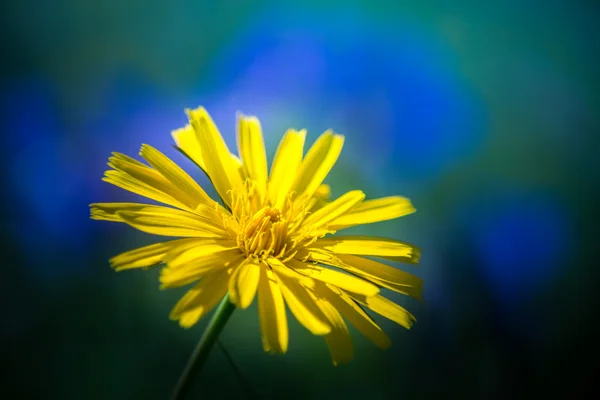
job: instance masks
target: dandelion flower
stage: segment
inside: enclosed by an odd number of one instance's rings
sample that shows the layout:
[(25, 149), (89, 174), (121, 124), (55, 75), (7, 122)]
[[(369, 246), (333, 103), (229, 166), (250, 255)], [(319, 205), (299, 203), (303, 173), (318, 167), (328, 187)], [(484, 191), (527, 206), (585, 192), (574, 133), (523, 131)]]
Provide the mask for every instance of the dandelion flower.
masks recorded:
[(111, 259), (111, 265), (118, 271), (164, 264), (160, 274), (161, 288), (173, 288), (195, 283), (173, 308), (170, 317), (186, 328), (193, 326), (227, 295), (237, 308), (245, 309), (257, 298), (262, 341), (265, 352), (285, 353), (288, 347), (288, 327), (286, 309), (310, 332), (325, 337), (334, 364), (348, 362), (354, 355), (346, 320), (381, 349), (390, 346), (389, 338), (367, 313), (368, 309), (409, 329), (416, 318), (405, 309), (382, 296), (379, 289), (384, 288), (419, 299), (422, 287), (421, 279), (374, 259), (418, 263), (419, 251), (415, 246), (395, 240), (376, 237), (331, 235), (348, 227), (393, 219), (416, 211), (407, 198), (398, 196), (367, 200), (361, 190), (352, 190), (333, 200), (329, 200), (330, 188), (323, 181), (339, 157), (344, 141), (342, 136), (326, 130), (304, 155), (305, 130), (288, 130), (279, 144), (269, 173), (260, 122), (256, 117), (239, 115), (237, 123), (237, 144), (239, 157), (231, 153), (207, 111), (203, 107), (187, 111), (190, 124), (171, 133), (178, 148), (208, 175), (223, 203), (216, 202), (185, 172), (156, 148), (143, 144), (139, 153), (149, 166), (120, 153), (113, 153), (103, 180), (121, 188), (165, 205), (130, 203), (96, 203), (91, 205), (92, 219), (121, 222), (147, 233), (178, 238), (125, 252)]

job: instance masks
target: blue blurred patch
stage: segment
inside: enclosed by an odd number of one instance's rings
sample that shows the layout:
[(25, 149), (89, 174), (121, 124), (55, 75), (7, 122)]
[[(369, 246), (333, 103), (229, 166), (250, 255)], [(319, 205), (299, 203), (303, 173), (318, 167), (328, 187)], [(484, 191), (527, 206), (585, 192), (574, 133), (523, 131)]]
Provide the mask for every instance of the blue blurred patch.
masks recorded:
[[(3, 136), (3, 147), (10, 150), (3, 154), (9, 176), (10, 194), (6, 200), (15, 212), (7, 217), (15, 239), (22, 248), (36, 250), (22, 252), (32, 259), (26, 265), (36, 268), (36, 273), (46, 276), (72, 272), (72, 268), (84, 268), (73, 260), (84, 259), (94, 234), (106, 226), (89, 221), (88, 203), (100, 201), (140, 200), (119, 190), (112, 190), (101, 178), (111, 151), (123, 151), (135, 157), (142, 142), (150, 143), (172, 156), (179, 155), (171, 146), (170, 130), (184, 124), (185, 116), (182, 109), (174, 110), (173, 105), (167, 106), (168, 98), (159, 96), (149, 83), (124, 73), (119, 73), (107, 78), (104, 91), (91, 91), (97, 98), (97, 103), (82, 101), (75, 120), (68, 120), (60, 110), (60, 94), (51, 84), (37, 77), (30, 77), (14, 84), (2, 94), (3, 116), (3, 130), (12, 134)], [(72, 262), (62, 264), (61, 270), (51, 266), (50, 260), (59, 258), (68, 254)], [(100, 111), (94, 107), (88, 104), (100, 105)]]
[(319, 133), (335, 121), (333, 128), (352, 137), (358, 149), (379, 155), (379, 163), (392, 172), (396, 170), (410, 171), (409, 177), (419, 180), (436, 177), (449, 167), (462, 162), (478, 149), (483, 139), (486, 119), (484, 108), (467, 82), (460, 77), (451, 52), (440, 37), (436, 37), (410, 20), (397, 21), (393, 26), (370, 20), (357, 10), (335, 10), (337, 17), (333, 19), (299, 10), (282, 14), (277, 10), (265, 14), (235, 39), (213, 61), (211, 77), (214, 87), (228, 85), (232, 91), (250, 92), (257, 100), (268, 97), (283, 103), (302, 102), (307, 110), (297, 110), (309, 114), (308, 129), (312, 123)]
[(480, 263), (478, 267), (500, 300), (510, 302), (533, 296), (556, 276), (560, 269), (568, 267), (568, 256), (573, 245), (567, 210), (561, 207), (554, 198), (538, 193), (505, 192), (493, 196), (484, 196), (478, 200), (482, 202), (461, 214), (468, 229), (470, 243), (475, 245), (476, 258)]
[(83, 170), (73, 163), (73, 150), (64, 139), (68, 136), (64, 131), (60, 113), (57, 107), (58, 99), (57, 94), (48, 83), (38, 78), (32, 78), (15, 84), (2, 94), (2, 102), (5, 115), (2, 122), (4, 131), (11, 133), (3, 137), (5, 149), (11, 149), (3, 154), (9, 175), (9, 195), (5, 199), (14, 212), (7, 216), (13, 234), (23, 248), (28, 250), (22, 253), (38, 261), (26, 264), (43, 271), (49, 266), (46, 256), (68, 250), (74, 257), (83, 250), (81, 246), (87, 237), (85, 230), (81, 229), (85, 221), (78, 214), (85, 196)]

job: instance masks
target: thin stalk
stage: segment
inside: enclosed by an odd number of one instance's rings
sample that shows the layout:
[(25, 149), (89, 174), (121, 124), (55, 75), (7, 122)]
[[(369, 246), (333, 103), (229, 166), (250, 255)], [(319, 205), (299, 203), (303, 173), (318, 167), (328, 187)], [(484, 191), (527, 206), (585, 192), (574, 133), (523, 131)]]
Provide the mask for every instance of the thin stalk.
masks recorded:
[(249, 400), (254, 400), (258, 398), (250, 385), (246, 380), (243, 375), (240, 369), (238, 368), (229, 352), (226, 349), (219, 339), (217, 343), (224, 355), (227, 360), (233, 369), (235, 373), (239, 380), (242, 387), (246, 392), (246, 394)]
[(191, 356), (185, 369), (180, 377), (172, 395), (171, 400), (184, 400), (190, 391), (195, 377), (201, 369), (205, 362), (220, 334), (236, 307), (229, 299), (229, 293), (222, 300), (198, 343)]

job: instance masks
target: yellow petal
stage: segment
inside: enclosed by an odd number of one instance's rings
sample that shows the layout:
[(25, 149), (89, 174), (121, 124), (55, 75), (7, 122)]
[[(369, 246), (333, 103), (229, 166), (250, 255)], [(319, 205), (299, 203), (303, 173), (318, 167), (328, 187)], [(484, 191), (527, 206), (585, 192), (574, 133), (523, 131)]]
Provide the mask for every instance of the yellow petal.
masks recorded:
[(152, 226), (152, 230), (158, 227), (173, 227), (196, 230), (198, 232), (196, 237), (208, 237), (229, 238), (221, 225), (220, 221), (212, 219), (206, 215), (189, 212), (157, 206), (148, 206), (138, 212), (137, 211), (127, 212), (118, 212), (128, 224), (137, 224), (136, 228), (141, 229), (140, 226)]
[(321, 184), (317, 189), (313, 195), (313, 197), (309, 200), (307, 204), (306, 209), (312, 212), (314, 212), (319, 209), (323, 207), (329, 203), (331, 194), (331, 189), (329, 185), (325, 184)]
[(247, 178), (246, 174), (244, 170), (242, 161), (239, 157), (234, 154), (230, 154), (232, 161), (233, 159), (233, 164), (237, 173), (238, 176), (240, 176), (241, 182), (244, 182)]
[(280, 143), (276, 152), (271, 169), (268, 188), (269, 199), (275, 207), (281, 209), (284, 204), (296, 177), (297, 172), (302, 160), (303, 150), (306, 134), (306, 130), (297, 131), (293, 129), (289, 129), (285, 134)]
[(308, 289), (294, 279), (290, 279), (285, 273), (279, 273), (283, 269), (288, 269), (275, 258), (271, 258), (267, 261), (272, 267), (278, 279), (280, 288), (286, 302), (292, 313), (300, 323), (315, 335), (323, 335), (327, 334), (331, 331), (331, 327), (328, 322), (327, 318), (322, 311), (308, 293)]
[(345, 138), (341, 135), (334, 135), (331, 131), (327, 131), (319, 137), (308, 152), (301, 164), (292, 190), (302, 197), (309, 200), (323, 181), (337, 160), (342, 149)]
[(377, 296), (366, 298), (363, 303), (373, 311), (391, 320), (408, 329), (410, 329), (416, 319), (412, 314), (402, 307), (388, 299), (378, 294)]
[(220, 270), (205, 277), (180, 300), (171, 312), (170, 318), (174, 320), (179, 320), (180, 325), (186, 329), (192, 326), (218, 304), (221, 299), (227, 294), (227, 288), (228, 274), (226, 270)]
[(211, 255), (219, 255), (221, 252), (235, 249), (239, 250), (236, 242), (230, 239), (212, 238), (203, 238), (201, 239), (197, 239), (188, 246), (181, 246), (168, 252), (165, 258), (165, 262), (169, 265), (170, 268), (176, 268), (183, 266), (192, 262), (199, 258)]
[(123, 222), (122, 218), (116, 212), (126, 210), (137, 211), (149, 205), (144, 204), (136, 203), (114, 202), (116, 203), (94, 203), (90, 204), (90, 218), (96, 220), (104, 220), (114, 222)]
[[(145, 164), (133, 158), (122, 153), (116, 152), (111, 152), (112, 157), (109, 157), (109, 161), (108, 165), (116, 169), (121, 169), (121, 166), (126, 167), (128, 165), (131, 167), (140, 167), (149, 171), (154, 174), (161, 176), (168, 184), (168, 181), (157, 171)], [(130, 172), (125, 170), (128, 174)]]
[(135, 268), (149, 267), (157, 264), (163, 262), (168, 251), (195, 241), (195, 239), (179, 239), (170, 241), (158, 243), (128, 251), (120, 254), (110, 259), (111, 266), (117, 271)]
[(321, 309), (328, 319), (332, 327), (332, 329), (330, 333), (324, 336), (329, 349), (333, 364), (337, 366), (351, 361), (353, 357), (353, 345), (348, 328), (339, 312), (329, 302), (322, 298), (316, 298)]
[(373, 296), (380, 292), (377, 286), (365, 280), (348, 274), (314, 265), (309, 265), (297, 260), (293, 259), (285, 263), (290, 267), (301, 273), (323, 282), (328, 283), (353, 293), (357, 293), (366, 296)]
[(224, 237), (226, 234), (222, 228), (198, 215), (185, 211), (159, 206), (134, 203), (95, 203), (90, 205), (93, 219), (102, 219), (112, 221), (124, 222), (144, 232), (158, 235), (190, 237)]
[(176, 200), (172, 197), (165, 194), (132, 178), (128, 175), (120, 171), (110, 170), (105, 172), (105, 176), (101, 180), (128, 191), (156, 201), (182, 209), (189, 209), (189, 206)]
[(190, 119), (190, 122), (194, 129), (202, 152), (202, 157), (206, 166), (206, 170), (217, 191), (227, 206), (231, 206), (231, 197), (228, 192), (233, 189), (242, 190), (243, 184), (238, 167), (233, 159), (227, 146), (208, 113), (202, 106), (194, 110), (186, 110)]
[[(208, 175), (201, 148), (194, 128), (189, 123), (183, 128), (178, 129), (172, 132), (172, 136), (176, 144), (178, 149)], [(236, 155), (230, 154), (233, 161), (239, 174), (244, 181), (245, 177), (241, 161)]]
[(331, 189), (330, 185), (326, 184), (321, 184), (317, 189), (314, 194), (314, 197), (325, 200), (330, 198), (331, 194)]
[(338, 236), (334, 237), (318, 239), (315, 243), (311, 245), (312, 248), (328, 250), (336, 254), (349, 254), (379, 257), (402, 262), (415, 264), (419, 262), (420, 254), (420, 250), (417, 246), (391, 239), (375, 237), (361, 236)]
[(356, 206), (349, 212), (331, 221), (329, 227), (334, 230), (337, 230), (348, 227), (362, 224), (366, 224), (388, 220), (401, 217), (416, 211), (408, 198), (397, 196), (389, 197), (371, 200), (366, 201)]
[(161, 270), (160, 280), (161, 284), (160, 288), (165, 289), (183, 286), (202, 278), (204, 275), (209, 274), (221, 269), (225, 269), (229, 270), (231, 267), (239, 265), (245, 258), (237, 249), (231, 249), (212, 254), (206, 254), (205, 256), (196, 258), (188, 263), (177, 267), (171, 267), (169, 264)]
[(339, 268), (364, 278), (378, 285), (415, 298), (421, 301), (422, 286), (423, 282), (421, 278), (385, 264), (361, 257), (351, 255), (333, 254), (325, 250), (319, 249), (300, 249), (295, 257), (300, 260), (317, 262)]
[(269, 262), (277, 268), (277, 276), (284, 276), (288, 279), (294, 280), (309, 288), (313, 289), (315, 283), (313, 278), (301, 273), (297, 272), (296, 270), (285, 265), (279, 260), (275, 258), (270, 258)]
[(256, 117), (250, 116), (238, 115), (238, 126), (237, 139), (238, 149), (246, 176), (255, 181), (262, 200), (264, 199), (267, 189), (267, 183), (268, 177), (266, 152), (260, 122)]
[(140, 155), (169, 181), (176, 187), (182, 190), (186, 195), (192, 199), (191, 206), (194, 207), (201, 203), (208, 204), (213, 204), (214, 202), (194, 180), (181, 168), (162, 153), (151, 146), (144, 144), (140, 150)]
[(176, 187), (157, 171), (129, 157), (119, 153), (114, 153), (109, 159), (108, 165), (114, 169), (105, 172), (105, 176), (102, 180), (129, 191), (172, 206), (180, 208), (192, 208), (194, 202), (189, 197), (189, 196)]
[(317, 294), (321, 295), (328, 301), (358, 330), (378, 347), (384, 349), (390, 346), (391, 343), (388, 336), (385, 333), (365, 312), (358, 304), (342, 291), (323, 284), (317, 287)]
[(286, 353), (288, 345), (288, 329), (285, 306), (283, 298), (277, 279), (271, 270), (265, 267), (260, 267), (260, 277), (258, 294), (259, 298), (258, 304), (263, 346), (264, 350), (271, 353)]
[(345, 269), (352, 273), (362, 276), (372, 281), (381, 286), (415, 298), (421, 300), (423, 284), (423, 280), (416, 276), (406, 272), (379, 262), (352, 255), (342, 255), (340, 254), (336, 257), (342, 262), (335, 265), (336, 266)]
[(202, 156), (200, 145), (196, 137), (196, 133), (191, 125), (187, 124), (185, 127), (172, 131), (171, 134), (178, 148), (200, 168), (206, 172), (206, 168)]
[(229, 279), (229, 290), (231, 302), (240, 308), (245, 309), (251, 305), (256, 293), (260, 277), (260, 269), (261, 267), (250, 259), (246, 258), (232, 273), (231, 277)]
[(365, 194), (359, 190), (355, 190), (346, 193), (335, 200), (329, 203), (311, 214), (304, 220), (303, 225), (306, 229), (313, 230), (325, 226), (331, 221), (346, 213), (365, 198)]

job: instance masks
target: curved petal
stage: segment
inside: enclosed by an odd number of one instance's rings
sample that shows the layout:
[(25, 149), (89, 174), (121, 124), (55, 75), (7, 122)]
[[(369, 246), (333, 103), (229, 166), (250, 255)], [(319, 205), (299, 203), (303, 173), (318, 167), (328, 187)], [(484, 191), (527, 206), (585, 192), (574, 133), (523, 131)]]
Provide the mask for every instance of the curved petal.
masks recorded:
[(361, 257), (351, 255), (335, 254), (319, 249), (302, 249), (297, 253), (296, 258), (306, 261), (308, 260), (328, 265), (342, 269), (368, 280), (378, 285), (389, 289), (415, 298), (421, 301), (421, 295), (423, 283), (422, 279), (416, 276), (401, 270), (379, 262)]
[(288, 345), (288, 329), (286, 313), (284, 301), (277, 279), (271, 270), (267, 267), (260, 267), (260, 275), (258, 295), (258, 304), (263, 346), (264, 350), (271, 353), (286, 353)]
[(310, 231), (312, 231), (328, 225), (332, 221), (346, 213), (365, 198), (365, 194), (359, 190), (355, 190), (346, 193), (335, 200), (325, 205), (321, 208), (311, 214), (303, 221), (302, 225)]
[(237, 139), (238, 149), (246, 176), (255, 181), (262, 200), (266, 196), (268, 176), (267, 169), (267, 157), (260, 122), (255, 116), (245, 116), (240, 114), (238, 117), (238, 126)]
[(231, 302), (241, 309), (245, 309), (250, 306), (256, 294), (260, 277), (260, 266), (256, 264), (250, 259), (246, 258), (232, 273), (229, 279), (229, 290)]
[(110, 259), (109, 261), (111, 265), (116, 271), (137, 268), (149, 267), (160, 263), (164, 261), (166, 255), (170, 250), (189, 245), (189, 244), (197, 241), (197, 239), (178, 239), (170, 241), (158, 243), (131, 250), (120, 254)]
[(151, 146), (143, 144), (140, 150), (140, 155), (163, 176), (176, 187), (180, 189), (190, 200), (190, 203), (194, 209), (199, 203), (210, 204), (215, 203), (194, 180), (182, 169), (175, 163), (162, 153)]
[(217, 128), (208, 113), (202, 106), (194, 110), (186, 110), (191, 124), (195, 130), (197, 139), (200, 145), (201, 153), (206, 167), (206, 171), (220, 196), (227, 205), (231, 207), (231, 197), (228, 192), (233, 189), (242, 190), (243, 186), (242, 178), (227, 146)]
[(317, 189), (313, 195), (313, 197), (309, 200), (307, 204), (306, 209), (312, 212), (318, 210), (326, 205), (330, 202), (331, 192), (331, 187), (327, 184), (321, 184)]
[(303, 274), (311, 277), (316, 280), (333, 285), (353, 293), (357, 293), (366, 296), (373, 296), (379, 293), (379, 290), (377, 286), (363, 279), (341, 272), (315, 265), (309, 265), (295, 259), (291, 259), (286, 264), (290, 267)]
[(385, 349), (389, 347), (391, 343), (389, 338), (385, 333), (365, 312), (357, 303), (341, 290), (333, 288), (327, 285), (323, 284), (317, 286), (317, 294), (321, 295), (328, 301), (365, 336), (381, 349)]
[(236, 249), (219, 251), (218, 253), (211, 253), (200, 256), (189, 262), (179, 267), (171, 267), (167, 262), (167, 266), (161, 270), (160, 279), (161, 284), (160, 288), (165, 289), (183, 286), (196, 281), (209, 274), (221, 269), (233, 267), (239, 265), (246, 257), (240, 254)]
[[(189, 123), (185, 127), (172, 131), (171, 134), (176, 144), (176, 148), (199, 167), (204, 173), (208, 176), (204, 159), (202, 155), (202, 151), (194, 129)], [(243, 181), (246, 177), (241, 164), (241, 160), (234, 154), (230, 154), (230, 155), (236, 168)]]
[(338, 230), (357, 225), (368, 224), (398, 218), (415, 212), (416, 210), (408, 198), (397, 196), (393, 196), (384, 198), (369, 200), (363, 202), (357, 206), (353, 207), (351, 211), (332, 220), (328, 226), (333, 230)]
[(420, 249), (416, 246), (407, 243), (392, 239), (364, 236), (337, 236), (333, 237), (319, 239), (309, 247), (319, 249), (324, 249), (336, 254), (347, 254), (368, 256), (379, 257), (401, 262), (417, 264), (420, 258)]
[(326, 316), (332, 328), (330, 333), (324, 336), (329, 349), (333, 364), (337, 366), (351, 361), (353, 357), (353, 345), (348, 328), (342, 317), (332, 304), (323, 298), (314, 296), (319, 306)]
[(187, 246), (183, 245), (169, 251), (165, 257), (165, 262), (168, 264), (169, 268), (175, 268), (184, 267), (188, 264), (193, 262), (198, 259), (220, 254), (225, 251), (236, 250), (240, 255), (241, 253), (236, 242), (233, 240), (217, 238), (200, 238), (192, 240)]
[(124, 222), (144, 232), (159, 235), (189, 237), (226, 237), (226, 232), (210, 219), (203, 216), (181, 210), (161, 206), (133, 203), (94, 203), (90, 205), (92, 219), (106, 220), (120, 222)]
[(379, 262), (361, 257), (350, 255), (336, 255), (341, 262), (335, 266), (364, 277), (374, 282), (379, 285), (389, 289), (415, 298), (421, 301), (422, 297), (423, 280), (417, 276)]
[(295, 180), (298, 169), (302, 161), (303, 150), (306, 134), (306, 130), (297, 131), (293, 129), (289, 129), (280, 142), (274, 158), (270, 173), (268, 188), (268, 193), (270, 201), (275, 207), (281, 209), (283, 206)]
[(180, 325), (185, 328), (189, 328), (216, 306), (219, 302), (227, 293), (227, 280), (228, 274), (227, 270), (220, 270), (205, 277), (180, 300), (171, 311), (170, 318), (174, 320), (179, 320)]
[(416, 319), (411, 313), (399, 305), (380, 295), (379, 295), (363, 299), (356, 299), (375, 312), (399, 324), (407, 329), (411, 328)]
[(308, 293), (308, 288), (302, 286), (299, 282), (292, 278), (291, 279), (284, 273), (278, 272), (288, 267), (280, 263), (275, 263), (276, 259), (269, 259), (269, 263), (272, 267), (278, 279), (280, 288), (287, 304), (293, 314), (302, 325), (315, 335), (324, 335), (331, 332), (331, 328), (325, 315)]
[(337, 160), (342, 149), (345, 138), (341, 135), (336, 135), (331, 131), (327, 131), (320, 136), (307, 153), (299, 168), (295, 183), (292, 188), (299, 196), (305, 199), (310, 199), (321, 184)]
[(107, 182), (130, 192), (182, 209), (193, 208), (195, 202), (177, 187), (175, 186), (157, 171), (123, 154), (117, 153), (112, 153), (108, 165), (115, 169), (105, 171), (103, 181)]
[(185, 127), (177, 129), (171, 132), (172, 137), (180, 151), (181, 151), (202, 170), (206, 172), (206, 168), (199, 143), (196, 137), (196, 134), (193, 127), (188, 123)]

